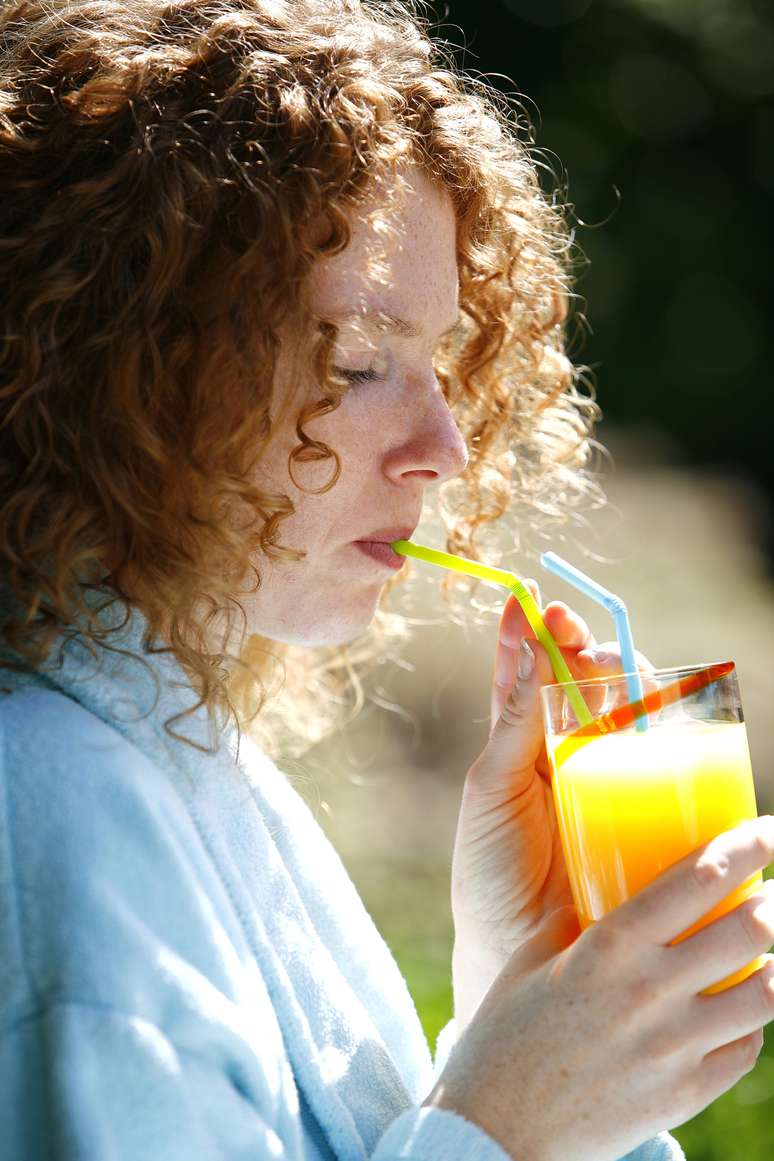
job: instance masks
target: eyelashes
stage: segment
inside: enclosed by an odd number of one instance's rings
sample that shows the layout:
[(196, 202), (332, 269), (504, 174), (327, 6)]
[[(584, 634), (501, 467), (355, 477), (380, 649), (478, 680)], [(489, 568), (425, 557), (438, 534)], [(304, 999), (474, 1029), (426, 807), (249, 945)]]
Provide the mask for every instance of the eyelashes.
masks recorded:
[(333, 369), (336, 373), (347, 380), (350, 384), (359, 384), (373, 382), (382, 380), (383, 376), (379, 375), (374, 369), (356, 370), (334, 367)]

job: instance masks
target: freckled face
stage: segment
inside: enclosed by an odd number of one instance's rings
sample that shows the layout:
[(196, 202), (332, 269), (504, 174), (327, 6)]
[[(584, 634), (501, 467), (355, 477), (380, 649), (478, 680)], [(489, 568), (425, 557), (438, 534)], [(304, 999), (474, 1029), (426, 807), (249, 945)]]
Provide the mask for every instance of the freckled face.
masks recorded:
[[(372, 545), (375, 540), (408, 536), (420, 519), (424, 490), (460, 473), (468, 460), (465, 445), (435, 377), (433, 357), (442, 335), (454, 326), (459, 314), (454, 212), (450, 198), (417, 169), (410, 170), (406, 195), (386, 216), (391, 228), (386, 239), (367, 218), (378, 202), (373, 196), (353, 219), (351, 242), (342, 253), (318, 263), (310, 276), (309, 301), (313, 312), (336, 321), (340, 330), (333, 362), (352, 384), (335, 412), (306, 422), (307, 434), (335, 448), (341, 460), (341, 477), (330, 491), (315, 497), (300, 490), (288, 479), (287, 456), (297, 441), (292, 420), (279, 429), (261, 462), (258, 478), (262, 486), (288, 494), (296, 511), (281, 524), (280, 543), (307, 551), (302, 561), (258, 561), (263, 582), (259, 591), (240, 600), (248, 616), (249, 631), (283, 642), (311, 645), (344, 643), (365, 630), (373, 617), (381, 589), (395, 571), (396, 555)], [(280, 399), (292, 393), (294, 357), (305, 336), (285, 335), (274, 388)], [(296, 471), (305, 486), (317, 486), (330, 477), (331, 461), (321, 465), (301, 464)], [(375, 242), (385, 266), (379, 282), (368, 272)]]

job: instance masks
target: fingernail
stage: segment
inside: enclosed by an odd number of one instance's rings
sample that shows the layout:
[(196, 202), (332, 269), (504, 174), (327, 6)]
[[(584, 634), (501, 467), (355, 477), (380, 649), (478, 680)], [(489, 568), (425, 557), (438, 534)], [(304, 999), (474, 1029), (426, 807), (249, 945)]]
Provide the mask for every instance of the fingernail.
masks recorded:
[(590, 656), (594, 664), (605, 664), (611, 660), (611, 654), (603, 650), (592, 649), (586, 651)]
[(520, 679), (525, 680), (531, 676), (535, 666), (535, 656), (526, 639), (523, 639), (519, 650), (518, 667), (518, 675)]

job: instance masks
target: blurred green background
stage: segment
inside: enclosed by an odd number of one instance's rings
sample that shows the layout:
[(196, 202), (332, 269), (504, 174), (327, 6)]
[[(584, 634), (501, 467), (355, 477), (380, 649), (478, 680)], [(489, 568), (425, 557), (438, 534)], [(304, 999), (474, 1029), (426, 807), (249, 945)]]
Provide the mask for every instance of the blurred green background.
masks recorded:
[[(546, 161), (565, 185), (578, 225), (576, 237), (591, 263), (578, 280), (593, 331), (579, 351), (583, 361), (595, 365), (601, 404), (609, 419), (670, 432), (687, 461), (751, 475), (770, 503), (774, 493), (774, 458), (771, 453), (772, 403), (772, 285), (770, 225), (774, 190), (774, 6), (770, 0), (451, 0), (436, 8), (439, 37), (459, 46), (454, 55), (463, 68), (486, 75), (502, 92), (521, 95)], [(769, 510), (764, 531), (768, 554), (774, 559), (774, 541)]]
[[(770, 729), (774, 678), (774, 571), (771, 349), (772, 296), (770, 227), (774, 184), (774, 37), (771, 0), (453, 0), (435, 8), (438, 29), (466, 70), (485, 74), (506, 93), (522, 93), (547, 164), (566, 186), (581, 246), (591, 263), (578, 271), (588, 325), (579, 329), (571, 354), (593, 368), (605, 418), (598, 435), (614, 457), (605, 482), (610, 504), (558, 550), (628, 600), (637, 646), (659, 666), (731, 658), (737, 660), (761, 812), (774, 810), (774, 743)], [(356, 722), (296, 761), (283, 763), (335, 844), (407, 979), (430, 1043), (451, 1014), (449, 869), (463, 776), (487, 737), (489, 686), (496, 630), (494, 613), (453, 621), (438, 593), (438, 577), (412, 565), (412, 575), (397, 604), (418, 621), (402, 661), (380, 667), (369, 684), (369, 704)], [(774, 1035), (770, 1034), (756, 1069), (697, 1118), (675, 1131), (690, 1161), (769, 1161), (774, 1153)], [(586, 616), (599, 641), (614, 636), (602, 610), (569, 592), (526, 554), (513, 565), (541, 582), (544, 598), (568, 599)], [(442, 529), (429, 518), (416, 537), (442, 546)]]

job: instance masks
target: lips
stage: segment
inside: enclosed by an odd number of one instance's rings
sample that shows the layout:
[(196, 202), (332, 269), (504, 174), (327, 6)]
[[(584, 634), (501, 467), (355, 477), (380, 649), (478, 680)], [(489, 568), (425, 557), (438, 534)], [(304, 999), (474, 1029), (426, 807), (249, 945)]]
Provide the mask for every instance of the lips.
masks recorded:
[(356, 549), (373, 562), (394, 571), (401, 569), (404, 563), (404, 558), (393, 550), (390, 546), (393, 541), (405, 539), (409, 539), (413, 533), (415, 525), (403, 525), (377, 529), (370, 533), (365, 537), (353, 542)]

